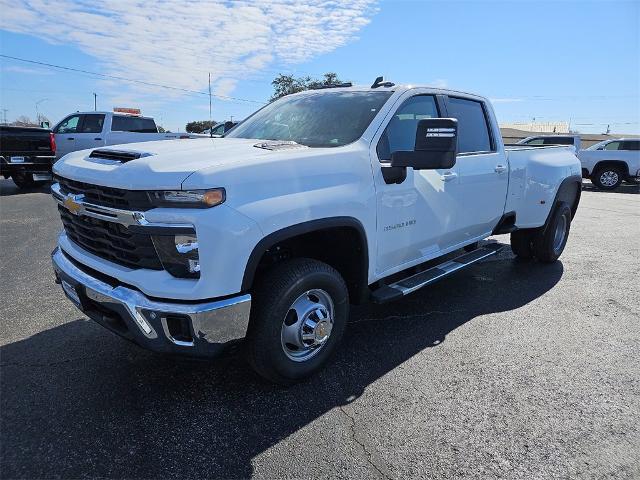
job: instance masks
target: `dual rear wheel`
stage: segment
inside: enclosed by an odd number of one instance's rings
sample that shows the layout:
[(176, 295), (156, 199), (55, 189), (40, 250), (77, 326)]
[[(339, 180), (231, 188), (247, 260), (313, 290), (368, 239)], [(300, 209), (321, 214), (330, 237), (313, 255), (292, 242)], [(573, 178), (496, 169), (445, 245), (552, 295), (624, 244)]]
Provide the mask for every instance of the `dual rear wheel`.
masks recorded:
[(552, 214), (546, 227), (542, 227), (534, 229), (522, 229), (511, 233), (511, 247), (514, 254), (519, 258), (527, 260), (535, 258), (544, 263), (551, 263), (556, 261), (562, 253), (565, 247), (569, 235), (572, 216), (572, 212), (568, 203), (560, 201)]

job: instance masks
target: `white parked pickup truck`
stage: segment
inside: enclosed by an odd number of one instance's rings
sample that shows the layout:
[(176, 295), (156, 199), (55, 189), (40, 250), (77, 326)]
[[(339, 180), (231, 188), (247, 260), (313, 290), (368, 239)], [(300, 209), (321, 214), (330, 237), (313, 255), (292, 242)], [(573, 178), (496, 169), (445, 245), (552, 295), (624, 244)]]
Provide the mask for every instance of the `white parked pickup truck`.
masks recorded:
[(579, 135), (561, 134), (554, 134), (552, 135), (547, 135), (529, 136), (517, 142), (517, 144), (526, 145), (570, 145), (574, 146), (577, 153), (581, 148), (581, 139)]
[(583, 177), (590, 178), (595, 186), (603, 190), (612, 190), (616, 188), (625, 180), (636, 183), (640, 180), (640, 138), (621, 138), (603, 141), (577, 153), (581, 162)]
[(378, 82), (370, 87), (342, 87), (297, 93), (268, 104), (221, 138), (148, 143), (74, 152), (55, 164), (52, 190), (64, 227), (52, 256), (57, 279), (67, 296), (89, 317), (116, 333), (154, 351), (197, 356), (213, 356), (227, 343), (244, 338), (248, 360), (257, 372), (269, 380), (287, 385), (316, 372), (336, 349), (346, 327), (350, 304), (399, 300), (414, 291), (499, 251), (499, 243), (477, 244), (493, 234), (511, 233), (511, 246), (518, 258), (553, 263), (564, 249), (580, 196), (580, 164), (571, 147), (504, 147), (492, 108), (487, 98), (462, 92)]
[(57, 146), (56, 157), (60, 158), (70, 152), (103, 146), (172, 139), (197, 138), (196, 134), (180, 133), (159, 133), (154, 118), (111, 112), (93, 112), (77, 112), (66, 117), (57, 124), (53, 129)]

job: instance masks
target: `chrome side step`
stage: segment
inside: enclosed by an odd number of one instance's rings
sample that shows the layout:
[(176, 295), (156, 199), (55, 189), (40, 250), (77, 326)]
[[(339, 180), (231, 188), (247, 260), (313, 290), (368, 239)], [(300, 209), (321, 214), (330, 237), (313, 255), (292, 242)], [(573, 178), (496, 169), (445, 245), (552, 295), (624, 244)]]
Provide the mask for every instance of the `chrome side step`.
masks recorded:
[(386, 285), (376, 290), (371, 293), (371, 298), (374, 303), (384, 303), (395, 300), (437, 281), (459, 270), (498, 253), (506, 245), (498, 243), (490, 243), (479, 248), (471, 252), (464, 254), (418, 273), (398, 281), (389, 285)]

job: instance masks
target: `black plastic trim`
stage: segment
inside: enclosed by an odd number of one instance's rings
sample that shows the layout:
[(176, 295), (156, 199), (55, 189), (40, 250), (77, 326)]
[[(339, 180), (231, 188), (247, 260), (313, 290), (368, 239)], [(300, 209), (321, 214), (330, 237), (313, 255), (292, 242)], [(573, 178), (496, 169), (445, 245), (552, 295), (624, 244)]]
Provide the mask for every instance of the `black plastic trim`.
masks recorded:
[(285, 240), (301, 235), (313, 232), (332, 228), (347, 227), (353, 228), (358, 232), (362, 245), (360, 276), (361, 280), (359, 283), (364, 290), (368, 285), (368, 274), (369, 260), (368, 245), (365, 230), (361, 222), (355, 217), (335, 217), (313, 220), (290, 226), (272, 233), (260, 240), (253, 250), (248, 259), (243, 278), (241, 290), (245, 292), (251, 288), (260, 260), (268, 249), (277, 244)]

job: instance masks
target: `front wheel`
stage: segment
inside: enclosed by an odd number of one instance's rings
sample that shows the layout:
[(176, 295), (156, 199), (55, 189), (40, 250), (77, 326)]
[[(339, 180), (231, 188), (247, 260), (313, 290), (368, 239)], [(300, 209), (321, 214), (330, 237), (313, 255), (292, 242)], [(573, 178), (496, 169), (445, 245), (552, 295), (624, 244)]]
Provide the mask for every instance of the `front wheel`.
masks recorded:
[(613, 166), (608, 167), (601, 167), (596, 170), (591, 178), (592, 183), (601, 190), (612, 190), (618, 187), (622, 183), (624, 175), (620, 168)]
[(565, 202), (561, 202), (554, 211), (546, 228), (540, 231), (533, 240), (533, 250), (536, 257), (540, 262), (547, 263), (555, 262), (559, 258), (563, 251), (569, 236), (572, 213), (569, 204)]
[(324, 366), (340, 341), (346, 326), (349, 309), (348, 291), (345, 282), (339, 273), (329, 265), (312, 259), (293, 259), (278, 265), (260, 279), (254, 293), (247, 339), (248, 361), (255, 371), (269, 381), (286, 385), (292, 384), (310, 376)]

